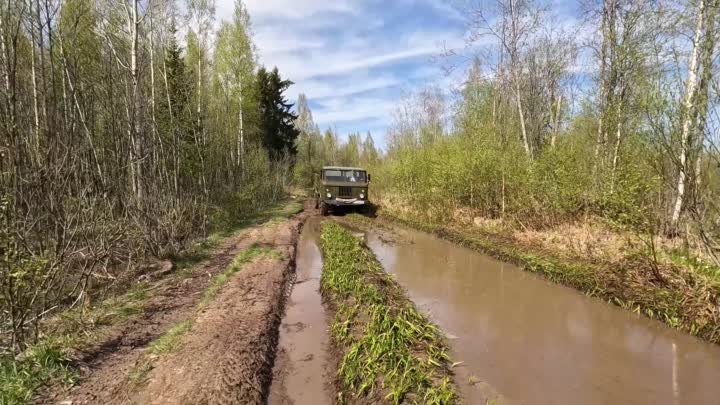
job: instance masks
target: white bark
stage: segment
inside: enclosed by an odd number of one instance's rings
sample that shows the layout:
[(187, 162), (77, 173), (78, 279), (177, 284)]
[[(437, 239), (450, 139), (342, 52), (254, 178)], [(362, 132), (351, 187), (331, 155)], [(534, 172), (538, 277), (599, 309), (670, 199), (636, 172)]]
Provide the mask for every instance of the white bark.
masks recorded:
[(690, 149), (690, 134), (693, 117), (694, 101), (697, 87), (699, 66), (698, 59), (701, 46), (701, 39), (703, 28), (705, 9), (705, 0), (699, 0), (697, 17), (693, 48), (691, 54), (682, 112), (682, 125), (680, 141), (679, 171), (678, 176), (676, 200), (673, 209), (671, 217), (671, 227), (675, 229), (679, 220), (683, 205), (685, 201), (687, 174), (688, 176), (688, 164)]
[(167, 67), (166, 58), (163, 56), (163, 80), (164, 82), (170, 122), (170, 127), (172, 132), (173, 146), (173, 184), (175, 195), (179, 194), (178, 193), (179, 163), (179, 152), (178, 154), (179, 141), (177, 136), (177, 132), (175, 129), (173, 112), (167, 76)]
[(132, 5), (128, 22), (128, 28), (131, 36), (130, 63), (132, 101), (131, 123), (129, 127), (131, 147), (130, 150), (130, 168), (131, 186), (134, 194), (139, 202), (142, 198), (142, 189), (140, 183), (142, 176), (141, 149), (139, 136), (141, 131), (140, 120), (139, 79), (138, 72), (138, 50), (139, 28), (140, 21), (138, 15), (138, 0), (132, 0)]
[[(616, 140), (614, 150), (612, 166), (611, 178), (610, 193), (614, 193), (615, 182), (617, 169), (619, 158), (620, 149), (622, 138), (622, 121), (618, 113), (618, 119), (616, 131)], [(622, 110), (622, 99), (619, 106), (618, 105), (618, 110)]]
[(6, 39), (4, 24), (4, 19), (0, 17), (0, 49), (2, 60), (2, 65), (3, 83), (5, 87), (6, 94), (9, 95), (10, 93), (10, 84), (9, 73), (7, 70), (7, 50), (5, 45)]
[(562, 94), (560, 94), (556, 102), (556, 107), (554, 123), (553, 128), (553, 132), (551, 136), (551, 148), (555, 149), (556, 143), (556, 139), (560, 129), (561, 119), (562, 98)]
[(33, 101), (34, 123), (32, 143), (33, 155), (37, 159), (39, 152), (40, 125), (39, 120), (38, 91), (37, 80), (36, 65), (35, 60), (36, 56), (35, 45), (35, 25), (31, 22), (30, 32), (31, 30), (31, 77), (33, 93)]
[(517, 106), (521, 127), (521, 134), (525, 150), (528, 156), (532, 159), (532, 151), (530, 146), (526, 129), (525, 119), (522, 104), (521, 96), (520, 91), (517, 74), (515, 76), (515, 84), (516, 100)]
[(151, 110), (152, 128), (153, 136), (157, 141), (162, 148), (162, 144), (157, 132), (156, 111), (155, 76), (154, 50), (153, 31), (153, 21), (152, 10), (149, 15), (150, 21), (150, 29), (148, 35), (149, 48), (150, 66), (151, 94)]
[[(81, 108), (74, 85), (67, 66), (67, 61), (64, 50), (63, 39), (61, 35), (59, 36), (60, 44), (60, 48), (63, 71), (63, 81), (67, 77), (67, 82), (76, 108), (86, 136), (88, 143), (90, 147), (98, 176), (101, 184), (105, 186), (105, 181), (101, 166), (100, 165), (98, 155), (93, 140), (91, 132), (87, 124), (84, 112)], [(64, 89), (64, 98), (66, 93)]]
[(242, 80), (242, 74), (241, 71), (238, 78), (238, 82), (239, 90), (238, 88), (239, 98), (239, 129), (238, 152), (238, 162), (240, 166), (241, 170), (241, 176), (244, 178), (245, 167), (244, 162), (244, 156), (245, 152), (244, 147), (244, 131), (243, 108), (243, 97), (242, 93), (243, 89)]

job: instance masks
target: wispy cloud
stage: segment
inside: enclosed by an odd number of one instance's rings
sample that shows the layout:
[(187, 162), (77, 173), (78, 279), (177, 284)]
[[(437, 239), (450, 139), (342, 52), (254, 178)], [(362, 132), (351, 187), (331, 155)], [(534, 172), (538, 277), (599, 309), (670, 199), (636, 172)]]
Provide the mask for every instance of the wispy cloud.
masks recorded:
[[(335, 127), (342, 132), (374, 130), (384, 132), (391, 119), (391, 110), (403, 90), (428, 84), (441, 74), (441, 69), (430, 60), (440, 52), (442, 46), (459, 47), (463, 42), (462, 16), (443, 0), (313, 0), (245, 0), (253, 22), (253, 29), (260, 54), (260, 62), (268, 66), (278, 66), (282, 75), (296, 82), (287, 93), (292, 100), (301, 92), (308, 95), (315, 120), (322, 127)], [(219, 16), (231, 16), (234, 0), (217, 0)], [(376, 134), (376, 142), (383, 143), (381, 134)]]

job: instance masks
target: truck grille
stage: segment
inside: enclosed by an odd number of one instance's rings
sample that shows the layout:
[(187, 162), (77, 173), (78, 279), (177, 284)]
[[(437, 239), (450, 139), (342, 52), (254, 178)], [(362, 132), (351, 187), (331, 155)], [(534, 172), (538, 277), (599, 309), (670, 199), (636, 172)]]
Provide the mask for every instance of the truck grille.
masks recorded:
[(341, 186), (339, 187), (338, 196), (341, 197), (351, 197), (352, 195), (352, 187), (345, 187)]

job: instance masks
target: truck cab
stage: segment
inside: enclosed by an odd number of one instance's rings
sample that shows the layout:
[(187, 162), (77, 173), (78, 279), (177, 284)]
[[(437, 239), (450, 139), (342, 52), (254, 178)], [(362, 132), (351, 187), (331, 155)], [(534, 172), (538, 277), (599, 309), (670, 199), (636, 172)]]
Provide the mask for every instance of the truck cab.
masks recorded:
[(354, 208), (364, 210), (368, 209), (369, 203), (369, 190), (370, 176), (365, 169), (354, 167), (326, 166), (321, 169), (316, 178), (315, 185), (316, 208), (320, 209), (323, 215), (327, 215), (330, 209)]

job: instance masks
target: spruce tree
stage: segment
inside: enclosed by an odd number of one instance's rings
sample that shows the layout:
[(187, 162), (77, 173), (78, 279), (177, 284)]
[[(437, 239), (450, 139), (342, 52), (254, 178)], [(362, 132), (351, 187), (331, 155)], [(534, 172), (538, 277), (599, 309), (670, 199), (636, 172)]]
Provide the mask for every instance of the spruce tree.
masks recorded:
[(282, 80), (276, 66), (270, 73), (263, 67), (258, 70), (257, 77), (260, 96), (261, 129), (262, 143), (273, 159), (279, 159), (286, 153), (293, 156), (297, 153), (296, 142), (299, 132), (294, 123), (298, 116), (291, 110), (294, 104), (287, 101), (283, 93), (294, 83), (289, 80)]

